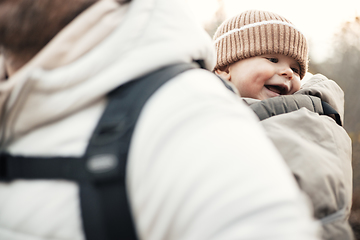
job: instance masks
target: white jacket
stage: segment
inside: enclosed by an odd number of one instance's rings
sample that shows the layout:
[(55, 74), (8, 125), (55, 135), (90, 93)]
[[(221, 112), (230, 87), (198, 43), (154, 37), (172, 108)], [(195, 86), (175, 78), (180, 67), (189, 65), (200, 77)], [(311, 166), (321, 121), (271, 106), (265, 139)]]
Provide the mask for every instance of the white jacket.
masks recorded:
[[(240, 100), (236, 95), (230, 93), (214, 75), (207, 71), (198, 69), (186, 72), (176, 77), (155, 93), (145, 106), (137, 124), (130, 147), (127, 172), (127, 185), (139, 238), (148, 240), (209, 239), (308, 239), (317, 239), (318, 224), (313, 220), (307, 205), (283, 160), (260, 128), (255, 116)], [(15, 155), (36, 156), (82, 156), (90, 136), (106, 104), (106, 93), (124, 83), (168, 64), (204, 59), (208, 69), (212, 69), (215, 59), (210, 38), (188, 13), (183, 0), (134, 0), (129, 6), (121, 6), (110, 0), (101, 0), (78, 17), (64, 29), (35, 57), (11, 78), (0, 82), (0, 106), (1, 110), (0, 137), (1, 149)], [(68, 181), (18, 180), (7, 183), (0, 182), (0, 240), (78, 240), (84, 239), (80, 215), (77, 183)]]

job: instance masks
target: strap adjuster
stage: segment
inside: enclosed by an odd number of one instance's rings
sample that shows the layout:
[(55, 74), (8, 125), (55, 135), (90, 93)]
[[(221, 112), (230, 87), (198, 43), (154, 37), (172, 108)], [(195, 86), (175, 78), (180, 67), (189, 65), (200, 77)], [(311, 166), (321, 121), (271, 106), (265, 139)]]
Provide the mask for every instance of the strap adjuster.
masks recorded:
[(85, 163), (85, 168), (87, 172), (88, 178), (91, 182), (96, 183), (103, 183), (111, 181), (120, 181), (124, 178), (125, 170), (123, 166), (121, 166), (120, 162), (116, 154), (106, 153), (102, 154), (99, 154), (88, 157)]

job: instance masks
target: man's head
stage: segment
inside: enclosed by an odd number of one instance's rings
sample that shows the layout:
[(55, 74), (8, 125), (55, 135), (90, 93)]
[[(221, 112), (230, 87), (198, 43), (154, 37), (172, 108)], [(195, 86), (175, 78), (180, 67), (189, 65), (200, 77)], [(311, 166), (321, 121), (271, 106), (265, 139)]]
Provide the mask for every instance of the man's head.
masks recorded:
[(15, 0), (0, 0), (0, 45), (12, 53), (17, 54), (34, 55), (39, 51), (63, 28), (79, 14), (91, 5), (98, 0)]
[[(99, 0), (0, 0), (0, 54), (5, 55), (5, 64), (7, 67), (8, 75), (20, 68), (34, 56), (61, 30), (80, 14), (90, 6)], [(132, 0), (114, 0), (121, 4), (130, 2)]]
[[(244, 12), (224, 22), (217, 30), (214, 36), (215, 45), (217, 54), (217, 63), (214, 69), (218, 74), (231, 81), (237, 86), (242, 96), (262, 99), (277, 95), (290, 94), (300, 89), (300, 81), (306, 73), (308, 65), (308, 50), (307, 41), (304, 35), (298, 30), (286, 19), (274, 13), (255, 10)], [(257, 61), (256, 64), (249, 66), (241, 62), (254, 62), (251, 58), (256, 58), (257, 60), (266, 59), (269, 61)], [(259, 91), (255, 92), (251, 91), (253, 86), (248, 86), (245, 84), (255, 84), (259, 84)], [(242, 82), (238, 77), (241, 77), (248, 82)], [(279, 75), (288, 80), (280, 80)], [(261, 67), (255, 67), (262, 64), (265, 64)], [(252, 74), (248, 70), (252, 69)], [(254, 71), (259, 71), (256, 75)], [(261, 79), (255, 78), (261, 76)], [(253, 92), (249, 95), (249, 91)], [(241, 68), (241, 75), (239, 71)], [(251, 75), (244, 75), (247, 73)]]

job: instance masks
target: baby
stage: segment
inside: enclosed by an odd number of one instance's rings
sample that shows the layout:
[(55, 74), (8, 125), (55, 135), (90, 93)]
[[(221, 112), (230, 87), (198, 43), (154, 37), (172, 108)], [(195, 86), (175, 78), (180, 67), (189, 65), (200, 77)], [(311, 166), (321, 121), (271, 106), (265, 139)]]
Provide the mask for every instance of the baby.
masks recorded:
[[(254, 109), (262, 109), (263, 113), (255, 111), (259, 117), (268, 135), (284, 158), (301, 188), (311, 201), (314, 211), (314, 217), (320, 220), (323, 227), (322, 238), (329, 240), (346, 240), (354, 238), (348, 219), (351, 206), (352, 188), (351, 141), (346, 132), (339, 124), (343, 118), (344, 98), (342, 89), (334, 82), (319, 74), (313, 76), (301, 87), (301, 81), (304, 77), (308, 68), (308, 49), (306, 37), (289, 21), (283, 17), (271, 12), (252, 10), (244, 12), (225, 21), (217, 30), (214, 36), (217, 60), (214, 72), (218, 75), (232, 84), (247, 103)], [(328, 116), (324, 115), (325, 105), (329, 105), (339, 117), (337, 122)], [(269, 116), (260, 117), (262, 113)]]
[(224, 22), (218, 29), (214, 36), (217, 53), (217, 62), (214, 69), (217, 74), (234, 84), (242, 97), (248, 97), (262, 100), (281, 95), (293, 94), (300, 89), (300, 81), (304, 76), (307, 70), (308, 64), (308, 51), (306, 37), (299, 31), (288, 21), (284, 18), (274, 13), (258, 11), (247, 11)]

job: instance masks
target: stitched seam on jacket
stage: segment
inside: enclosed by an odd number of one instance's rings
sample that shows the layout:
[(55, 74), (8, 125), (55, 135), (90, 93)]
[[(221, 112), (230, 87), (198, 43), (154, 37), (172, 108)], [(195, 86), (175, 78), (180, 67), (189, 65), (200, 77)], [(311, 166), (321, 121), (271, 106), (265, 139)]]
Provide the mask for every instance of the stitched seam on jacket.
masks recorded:
[(294, 97), (294, 102), (297, 108), (298, 111), (300, 108), (300, 106), (297, 99), (295, 98)]
[(317, 108), (316, 110), (315, 104), (313, 100), (310, 96), (307, 95), (309, 98), (313, 106), (314, 112), (317, 113), (318, 113)]

